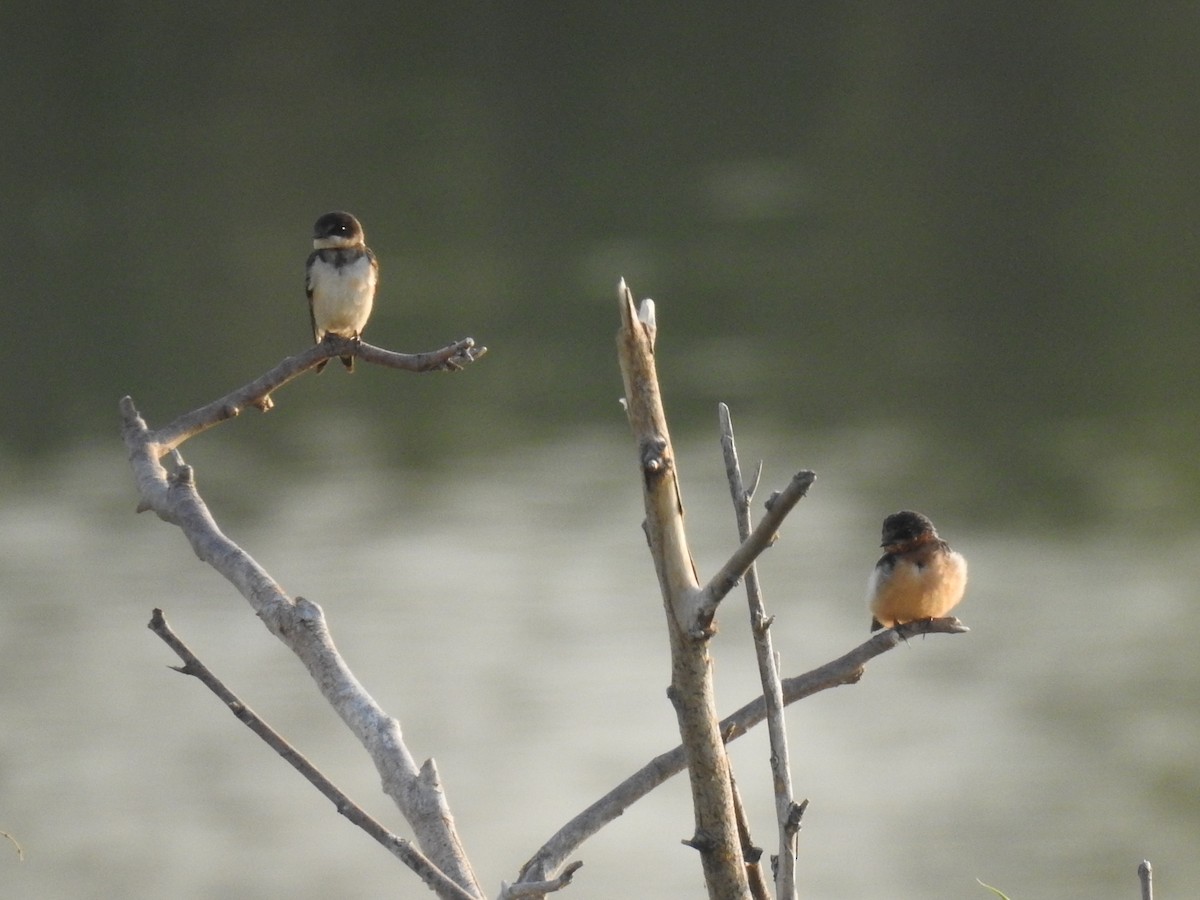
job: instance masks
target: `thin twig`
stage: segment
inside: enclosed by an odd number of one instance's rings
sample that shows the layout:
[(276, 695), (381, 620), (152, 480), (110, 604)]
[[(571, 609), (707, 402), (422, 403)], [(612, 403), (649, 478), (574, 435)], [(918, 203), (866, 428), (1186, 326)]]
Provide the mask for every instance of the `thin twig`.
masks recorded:
[(704, 628), (714, 617), (718, 605), (739, 581), (762, 552), (774, 543), (779, 528), (789, 512), (804, 496), (816, 477), (813, 472), (805, 470), (794, 475), (787, 487), (768, 502), (765, 515), (726, 562), (701, 590), (698, 598), (697, 619), (699, 627)]
[[(752, 634), (767, 714), (771, 769), (778, 831), (778, 854), (774, 872), (776, 900), (789, 900), (796, 895), (795, 864), (797, 836), (799, 823), (794, 814), (795, 806), (791, 776), (782, 687), (770, 629), (771, 621), (766, 612), (755, 565), (752, 561), (745, 574), (745, 584)], [(719, 409), (722, 449), (734, 508), (739, 540), (744, 543), (751, 535), (752, 523), (750, 508), (754, 492), (744, 488), (729, 407), (721, 402)]]
[(21, 845), (11, 834), (6, 831), (0, 831), (0, 836), (8, 840), (14, 847), (17, 853), (18, 861), (24, 861), (24, 851)]
[(468, 337), (438, 350), (413, 354), (399, 353), (335, 335), (328, 335), (325, 340), (294, 356), (288, 357), (257, 379), (204, 406), (185, 414), (151, 434), (149, 438), (159, 457), (188, 439), (251, 407), (266, 411), (273, 407), (272, 393), (322, 362), (337, 356), (357, 356), (365, 362), (420, 373), (439, 371), (457, 371), (486, 354), (487, 347), (475, 347), (474, 340)]
[(180, 667), (171, 667), (183, 674), (194, 676), (222, 701), (236, 717), (302, 775), (327, 798), (333, 803), (338, 813), (363, 830), (408, 866), (439, 896), (453, 900), (478, 900), (475, 896), (465, 890), (450, 879), (406, 839), (393, 834), (339, 789), (302, 754), (273, 729), (219, 680), (170, 628), (161, 609), (155, 608), (148, 627), (168, 645), (185, 664)]
[[(523, 867), (518, 880), (543, 879), (556, 870), (585, 841), (643, 797), (686, 767), (686, 758), (681, 745), (655, 758), (576, 816), (546, 842)], [(782, 680), (784, 703), (790, 704), (827, 689), (858, 682), (864, 674), (866, 663), (917, 635), (938, 633), (955, 634), (969, 631), (956, 617), (916, 621), (878, 632), (864, 643), (839, 658), (809, 672)], [(764, 697), (757, 697), (720, 722), (720, 730), (726, 741), (736, 740), (766, 717)], [(802, 813), (804, 804), (799, 804), (798, 813)]]

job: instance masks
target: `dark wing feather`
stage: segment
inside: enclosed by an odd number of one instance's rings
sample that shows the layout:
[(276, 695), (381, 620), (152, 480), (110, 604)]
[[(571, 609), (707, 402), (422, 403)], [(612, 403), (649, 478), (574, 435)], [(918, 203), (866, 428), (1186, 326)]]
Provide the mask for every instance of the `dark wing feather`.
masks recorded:
[(313, 291), (311, 282), (309, 279), (309, 272), (314, 261), (319, 255), (318, 251), (314, 250), (308, 257), (306, 263), (305, 287), (308, 300), (310, 319), (310, 324), (314, 342), (319, 342), (312, 298)]

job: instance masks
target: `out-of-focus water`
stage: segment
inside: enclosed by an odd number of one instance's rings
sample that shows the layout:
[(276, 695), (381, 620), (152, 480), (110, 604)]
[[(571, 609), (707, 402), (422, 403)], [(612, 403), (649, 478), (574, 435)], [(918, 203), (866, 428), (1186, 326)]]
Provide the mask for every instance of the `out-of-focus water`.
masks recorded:
[[(916, 640), (872, 662), (864, 680), (789, 708), (795, 787), (811, 802), (801, 837), (799, 871), (804, 898), (983, 897), (977, 877), (1016, 898), (1136, 897), (1136, 864), (1149, 856), (1164, 895), (1185, 896), (1200, 883), (1200, 658), (1191, 639), (1200, 561), (1200, 533), (1142, 535), (1100, 525), (1052, 534), (993, 529), (951, 505), (925, 509), (970, 561), (972, 582), (960, 613), (971, 633)], [(400, 720), (416, 757), (435, 756), (474, 866), (492, 893), (564, 821), (675, 740), (660, 600), (640, 529), (641, 503), (631, 444), (622, 422), (611, 428), (430, 472), (381, 467), (371, 436), (331, 430), (310, 439), (308, 463), (284, 476), (206, 436), (187, 455), (218, 521), (290, 591), (323, 604), (341, 652), (373, 695)], [(7, 484), (0, 514), (0, 826), (24, 846), (24, 861), (0, 841), (0, 893), (7, 897), (428, 897), (418, 880), (349, 824), (194, 682), (168, 670), (175, 658), (145, 627), (154, 606), (225, 681), (379, 819), (407, 834), (360, 749), (308, 683), (305, 673), (227, 584), (195, 558), (176, 528), (134, 512), (133, 483), (118, 450), (108, 447), (64, 461), (35, 484)], [(816, 467), (820, 479), (759, 566), (786, 675), (824, 663), (868, 637), (862, 594), (885, 512), (922, 501), (857, 489), (886, 475), (865, 434), (827, 439), (804, 450), (753, 434), (738, 434), (744, 465), (767, 459), (760, 499), (800, 468)], [(569, 892), (577, 900), (631, 896), (693, 898), (704, 893), (696, 855), (678, 842), (692, 833), (686, 783), (677, 777), (579, 849), (584, 865)], [(679, 447), (693, 552), (704, 577), (731, 551), (735, 534), (716, 440)], [(745, 703), (756, 687), (741, 593), (723, 607), (713, 655), (722, 710)], [(757, 731), (732, 748), (758, 844), (773, 847), (765, 737)]]

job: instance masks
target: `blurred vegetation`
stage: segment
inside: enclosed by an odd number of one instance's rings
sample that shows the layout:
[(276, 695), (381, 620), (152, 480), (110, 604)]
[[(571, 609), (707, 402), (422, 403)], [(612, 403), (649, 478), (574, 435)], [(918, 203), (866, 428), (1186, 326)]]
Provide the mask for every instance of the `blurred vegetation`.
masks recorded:
[(17, 355), (3, 403), (3, 446), (16, 458), (96, 437), (115, 440), (116, 399), (128, 392), (156, 423), (253, 377), (309, 340), (301, 274), (313, 219), (332, 207), (355, 211), (384, 267), (368, 340), (401, 350), (431, 349), (469, 333), (492, 352), (464, 375), (414, 378), (362, 368), (351, 381), (335, 370), (287, 389), (265, 425), (233, 427), (285, 457), (295, 423), (335, 408), (377, 423), (395, 460), (430, 461), (612, 417), (620, 386), (612, 345), (617, 277), (658, 301), (661, 365), (677, 429), (711, 428), (716, 400), (789, 431), (882, 425), (925, 436), (931, 482), (952, 468), (978, 491), (1027, 508), (1108, 503), (1105, 487), (1136, 474), (1128, 505), (1195, 515), (1200, 325), (1200, 70), (1195, 63), (1200, 6), (1016, 1), (1011, 3), (671, 5), (452, 2), (438, 5), (297, 3), (272, 9), (226, 4), (7, 5), (0, 14), (5, 140), (0, 201), (18, 230), (4, 244), (3, 316)]

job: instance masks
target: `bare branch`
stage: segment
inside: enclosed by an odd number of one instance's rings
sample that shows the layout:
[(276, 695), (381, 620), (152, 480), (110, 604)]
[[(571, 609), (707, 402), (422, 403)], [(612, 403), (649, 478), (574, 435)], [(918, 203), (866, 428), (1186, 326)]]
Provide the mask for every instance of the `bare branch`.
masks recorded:
[(570, 884), (574, 874), (584, 864), (578, 860), (567, 865), (559, 876), (551, 880), (532, 882), (525, 882), (513, 885), (503, 883), (498, 900), (537, 900), (546, 894), (560, 890)]
[[(643, 797), (686, 767), (684, 747), (679, 746), (656, 757), (608, 793), (577, 815), (547, 841), (521, 869), (519, 880), (544, 878), (559, 867), (585, 841)], [(841, 657), (809, 672), (781, 680), (785, 706), (827, 689), (858, 682), (864, 674), (866, 663), (914, 636), (935, 633), (958, 634), (969, 630), (956, 617), (913, 622), (878, 632), (865, 642)], [(766, 705), (761, 695), (721, 721), (719, 728), (726, 741), (736, 740), (766, 717)], [(806, 804), (802, 802), (793, 813), (797, 826)]]
[(246, 408), (253, 407), (265, 412), (273, 407), (272, 392), (285, 385), (325, 360), (340, 356), (357, 356), (365, 362), (420, 373), (439, 371), (457, 371), (487, 353), (487, 347), (476, 348), (472, 338), (460, 340), (439, 350), (413, 354), (397, 353), (362, 342), (330, 334), (325, 340), (294, 356), (288, 357), (257, 379), (204, 406), (185, 414), (152, 434), (150, 438), (160, 456), (192, 437), (225, 420), (237, 416)]
[(1152, 871), (1152, 867), (1149, 860), (1143, 860), (1138, 867), (1138, 872), (1141, 889), (1142, 900), (1153, 900)]
[[(771, 619), (767, 616), (755, 566), (752, 561), (745, 573), (745, 585), (753, 639), (767, 715), (771, 767), (778, 833), (778, 848), (774, 874), (776, 900), (789, 900), (796, 895), (795, 872), (796, 839), (800, 820), (793, 815), (796, 805), (793, 796), (782, 687), (770, 631)], [(754, 488), (744, 488), (737, 452), (731, 416), (727, 405), (720, 403), (719, 408), (722, 447), (739, 536), (744, 545), (750, 536), (752, 525), (750, 509)], [(756, 486), (763, 470), (761, 461), (754, 479)]]
[(690, 843), (699, 851), (709, 897), (713, 900), (733, 900), (750, 897), (735, 821), (728, 762), (716, 721), (711, 662), (708, 653), (711, 620), (699, 630), (695, 629), (698, 580), (686, 537), (676, 463), (660, 395), (654, 357), (656, 318), (646, 304), (644, 318), (636, 312), (633, 295), (622, 280), (619, 287), (620, 325), (617, 342), (629, 419), (637, 445), (646, 515), (644, 526), (657, 572), (666, 614), (672, 661), (672, 677), (668, 695), (674, 707), (687, 757), (696, 827)]
[(332, 802), (338, 812), (367, 833), (415, 872), (438, 896), (452, 900), (478, 900), (475, 896), (453, 882), (407, 840), (391, 833), (340, 790), (302, 754), (275, 731), (220, 681), (169, 627), (161, 609), (154, 609), (149, 626), (185, 663), (182, 667), (172, 667), (183, 674), (194, 676), (223, 701), (233, 714)]
[[(268, 629), (297, 655), (326, 699), (366, 749), (381, 776), (382, 786), (408, 820), (422, 849), (436, 866), (471, 896), (484, 896), (463, 848), (432, 759), (418, 767), (403, 740), (398, 721), (385, 713), (357, 680), (334, 646), (320, 606), (301, 597), (291, 598), (253, 558), (221, 532), (197, 490), (193, 471), (174, 448), (185, 439), (236, 414), (245, 403), (269, 407), (269, 392), (323, 359), (349, 351), (371, 362), (386, 359), (417, 371), (430, 371), (478, 358), (471, 341), (460, 342), (436, 353), (410, 357), (335, 338), (287, 360), (255, 382), (180, 419), (160, 432), (151, 431), (128, 396), (121, 400), (122, 431), (139, 494), (138, 511), (152, 510), (163, 520), (179, 526), (199, 558), (209, 564), (239, 590)], [(169, 453), (173, 468), (169, 474), (160, 459)]]
[(699, 598), (698, 613), (701, 622), (712, 619), (720, 602), (739, 581), (760, 554), (774, 543), (779, 528), (789, 512), (804, 496), (816, 477), (813, 472), (805, 470), (797, 473), (783, 491), (774, 495), (767, 503), (764, 517), (703, 589)]

